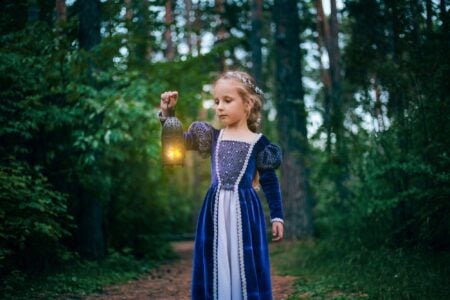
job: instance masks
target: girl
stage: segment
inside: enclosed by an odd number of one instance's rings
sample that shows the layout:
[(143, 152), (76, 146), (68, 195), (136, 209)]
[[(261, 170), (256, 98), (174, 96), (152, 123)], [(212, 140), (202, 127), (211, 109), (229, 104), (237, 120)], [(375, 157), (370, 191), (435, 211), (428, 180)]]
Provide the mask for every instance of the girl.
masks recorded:
[[(262, 91), (256, 86), (254, 81), (246, 72), (231, 71), (223, 74), (214, 82), (213, 89), (216, 114), (225, 128), (219, 130), (204, 122), (194, 122), (184, 135), (187, 149), (196, 150), (204, 157), (211, 156), (211, 185), (205, 197), (198, 221), (195, 241), (192, 288), (192, 299), (210, 299), (229, 300), (252, 299), (272, 299), (269, 258), (264, 215), (260, 200), (251, 183), (258, 178), (269, 204), (273, 236), (273, 241), (281, 241), (283, 237), (283, 213), (280, 190), (275, 170), (281, 164), (281, 152), (279, 147), (273, 144), (258, 131), (262, 101)], [(161, 94), (161, 105), (160, 120), (164, 122), (169, 110), (176, 105), (178, 94), (175, 90)]]

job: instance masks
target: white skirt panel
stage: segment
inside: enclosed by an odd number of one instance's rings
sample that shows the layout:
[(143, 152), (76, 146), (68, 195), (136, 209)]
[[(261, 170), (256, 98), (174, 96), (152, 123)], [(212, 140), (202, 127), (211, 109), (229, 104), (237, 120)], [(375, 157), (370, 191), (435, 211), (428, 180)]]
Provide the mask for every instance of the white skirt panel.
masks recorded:
[(231, 190), (220, 190), (219, 194), (218, 213), (218, 256), (218, 300), (242, 300), (242, 291), (240, 274), (238, 248), (237, 216), (238, 194)]

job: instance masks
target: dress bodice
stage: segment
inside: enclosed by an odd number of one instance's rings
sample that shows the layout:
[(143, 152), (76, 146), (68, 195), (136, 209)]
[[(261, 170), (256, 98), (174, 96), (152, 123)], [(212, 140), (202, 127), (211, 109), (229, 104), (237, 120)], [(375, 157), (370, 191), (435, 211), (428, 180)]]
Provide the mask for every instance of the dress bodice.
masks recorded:
[(245, 160), (250, 147), (250, 143), (245, 142), (241, 141), (223, 140), (218, 140), (218, 146), (217, 151), (218, 161), (217, 172), (223, 189), (228, 190), (232, 190), (237, 182), (238, 179), (241, 172), (244, 167)]
[(216, 175), (221, 189), (228, 190), (233, 190), (239, 187), (251, 187), (251, 183), (255, 172), (254, 167), (249, 166), (249, 162), (252, 166), (254, 161), (252, 154), (254, 146), (263, 134), (256, 134), (252, 141), (247, 141), (222, 139), (224, 131), (220, 130), (217, 139), (214, 154), (214, 161), (213, 166), (216, 170), (212, 176)]

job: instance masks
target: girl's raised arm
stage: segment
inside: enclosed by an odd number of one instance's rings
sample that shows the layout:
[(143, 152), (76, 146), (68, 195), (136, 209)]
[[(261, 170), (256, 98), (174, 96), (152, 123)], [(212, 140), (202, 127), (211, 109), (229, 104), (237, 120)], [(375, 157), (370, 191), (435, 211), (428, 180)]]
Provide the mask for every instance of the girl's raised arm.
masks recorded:
[[(186, 150), (193, 150), (198, 151), (201, 156), (205, 158), (211, 154), (211, 148), (213, 136), (215, 130), (209, 123), (196, 121), (191, 124), (189, 128), (184, 134), (184, 138), (185, 142)], [(173, 110), (177, 103), (178, 97), (178, 91), (165, 91), (161, 95), (159, 118), (163, 126), (165, 122), (170, 115), (170, 111)]]
[(169, 111), (173, 109), (176, 105), (178, 98), (178, 92), (176, 91), (166, 91), (161, 94), (161, 100), (160, 104), (161, 112), (163, 117), (168, 117), (169, 115)]

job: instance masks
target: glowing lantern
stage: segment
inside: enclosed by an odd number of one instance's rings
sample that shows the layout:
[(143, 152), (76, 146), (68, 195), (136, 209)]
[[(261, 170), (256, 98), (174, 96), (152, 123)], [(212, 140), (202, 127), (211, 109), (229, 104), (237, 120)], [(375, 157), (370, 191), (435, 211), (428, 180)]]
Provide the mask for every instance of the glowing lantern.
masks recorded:
[(184, 165), (185, 149), (185, 143), (183, 135), (183, 130), (181, 122), (174, 115), (173, 111), (169, 111), (169, 117), (165, 121), (162, 130), (162, 151), (163, 161), (164, 165), (169, 166)]

